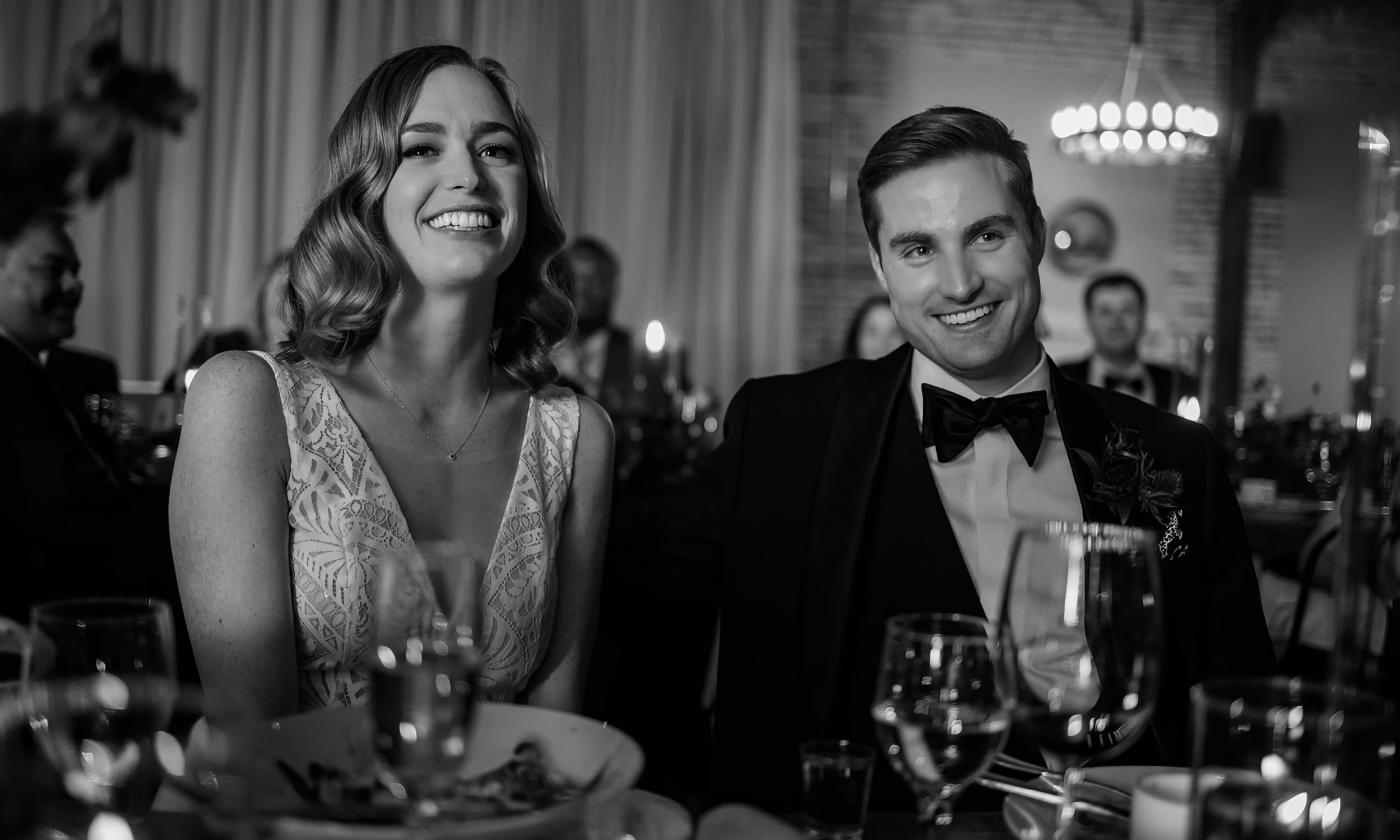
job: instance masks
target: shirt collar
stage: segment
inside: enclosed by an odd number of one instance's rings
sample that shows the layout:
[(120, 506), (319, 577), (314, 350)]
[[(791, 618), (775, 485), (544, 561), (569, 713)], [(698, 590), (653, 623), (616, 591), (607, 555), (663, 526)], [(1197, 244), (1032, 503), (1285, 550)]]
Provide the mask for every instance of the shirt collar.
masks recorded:
[(1113, 364), (1096, 353), (1090, 359), (1088, 373), (1091, 382), (1100, 382), (1104, 376), (1113, 375), (1122, 378), (1147, 378), (1147, 370), (1144, 362), (1140, 359), (1125, 367)]
[(2, 326), (0, 326), (0, 340), (4, 340), (9, 342), (19, 349), (25, 356), (41, 367), (44, 367), (44, 360), (36, 355), (27, 348)]

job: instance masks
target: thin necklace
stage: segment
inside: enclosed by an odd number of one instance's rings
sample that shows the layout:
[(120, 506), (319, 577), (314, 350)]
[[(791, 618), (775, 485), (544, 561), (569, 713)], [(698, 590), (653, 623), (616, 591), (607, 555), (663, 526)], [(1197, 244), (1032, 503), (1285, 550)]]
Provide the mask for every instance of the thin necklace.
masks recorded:
[[(379, 369), (370, 354), (366, 352), (366, 357), (375, 373), (384, 385), (398, 406), (411, 420), (425, 439), (430, 443), (433, 449), (441, 450), (441, 446), (426, 430), (406, 406), (388, 380)], [(446, 460), (456, 462), (459, 453), (471, 439), (481, 421), (492, 394), (492, 389), (489, 381), (485, 397), (479, 411), (465, 438), (457, 447), (446, 454)]]

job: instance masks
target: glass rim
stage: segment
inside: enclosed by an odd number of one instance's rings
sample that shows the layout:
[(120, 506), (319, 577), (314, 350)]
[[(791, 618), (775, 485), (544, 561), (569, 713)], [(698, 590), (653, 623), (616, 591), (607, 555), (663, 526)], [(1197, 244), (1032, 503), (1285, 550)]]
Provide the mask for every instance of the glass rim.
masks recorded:
[(1061, 520), (1052, 520), (1021, 529), (1021, 533), (1039, 536), (1055, 537), (1062, 536), (1078, 536), (1117, 539), (1127, 539), (1133, 541), (1146, 541), (1156, 544), (1157, 530), (1138, 526), (1103, 522), (1080, 522)]
[[(34, 605), (30, 612), (31, 624), (37, 625), (44, 621), (59, 619), (80, 619), (87, 623), (97, 623), (146, 617), (153, 618), (173, 615), (170, 603), (164, 599), (152, 597), (116, 597), (98, 596), (47, 601)], [(119, 610), (115, 614), (93, 615), (87, 612), (93, 608), (114, 609)]]
[(873, 761), (876, 756), (876, 750), (871, 746), (862, 742), (842, 738), (817, 738), (803, 741), (799, 745), (799, 756), (804, 759), (810, 756), (837, 756), (860, 760), (868, 760)]
[[(940, 638), (985, 638), (989, 639), (993, 637), (993, 627), (988, 619), (969, 614), (959, 613), (925, 612), (913, 612), (890, 615), (885, 622), (887, 637), (896, 633), (901, 635), (925, 639)], [(964, 625), (967, 632), (932, 630), (916, 630), (912, 625), (917, 621), (930, 619), (955, 625)]]
[(1327, 683), (1283, 675), (1265, 677), (1228, 677), (1207, 679), (1191, 687), (1191, 701), (1200, 712), (1222, 714), (1230, 719), (1266, 723), (1274, 722), (1281, 716), (1299, 715), (1312, 716), (1338, 711), (1358, 716), (1363, 720), (1384, 719), (1389, 716), (1391, 702), (1380, 694), (1359, 688), (1334, 686)]

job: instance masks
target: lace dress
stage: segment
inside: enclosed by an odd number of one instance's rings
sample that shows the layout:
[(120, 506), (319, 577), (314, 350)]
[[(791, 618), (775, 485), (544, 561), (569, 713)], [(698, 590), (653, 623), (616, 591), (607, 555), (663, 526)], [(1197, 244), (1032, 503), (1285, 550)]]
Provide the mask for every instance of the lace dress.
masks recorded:
[[(368, 700), (368, 672), (357, 667), (367, 650), (372, 618), (371, 586), (378, 553), (412, 544), (413, 538), (382, 469), (331, 383), (311, 364), (288, 365), (259, 352), (275, 373), (287, 428), (291, 464), (286, 494), (289, 508), (291, 570), (298, 652), (300, 708), (361, 704)], [(532, 395), (513, 483), (482, 583), (484, 663), (480, 683), (485, 699), (510, 701), (524, 687), (542, 659), (551, 637), (557, 582), (554, 560), (560, 537), (560, 524), (571, 480), (580, 413), (576, 396), (566, 388), (548, 387)]]

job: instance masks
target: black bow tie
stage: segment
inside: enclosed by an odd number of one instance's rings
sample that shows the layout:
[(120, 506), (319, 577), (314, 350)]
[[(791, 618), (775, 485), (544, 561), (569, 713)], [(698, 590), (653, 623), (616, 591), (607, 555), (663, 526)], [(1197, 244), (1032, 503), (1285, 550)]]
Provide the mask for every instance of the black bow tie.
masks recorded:
[(1034, 466), (1044, 433), (1044, 422), (1049, 413), (1048, 401), (1044, 390), (1001, 397), (986, 397), (973, 401), (936, 386), (922, 384), (924, 407), (922, 427), (923, 447), (934, 446), (941, 464), (957, 458), (983, 429), (998, 425), (1005, 427), (1028, 464)]
[(1135, 394), (1141, 394), (1145, 387), (1145, 381), (1141, 376), (1133, 377), (1121, 377), (1110, 375), (1105, 375), (1104, 380), (1104, 388), (1111, 390), (1125, 388)]

